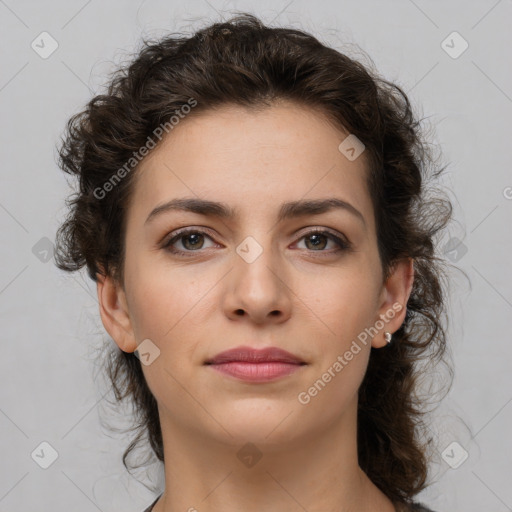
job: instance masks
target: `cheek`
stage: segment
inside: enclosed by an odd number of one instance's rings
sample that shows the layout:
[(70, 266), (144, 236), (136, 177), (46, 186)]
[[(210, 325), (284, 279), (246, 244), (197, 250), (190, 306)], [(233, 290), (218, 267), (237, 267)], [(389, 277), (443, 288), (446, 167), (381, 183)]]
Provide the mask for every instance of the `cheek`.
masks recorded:
[(328, 279), (318, 280), (314, 286), (303, 286), (301, 290), (303, 301), (308, 307), (304, 308), (305, 316), (311, 309), (315, 314), (315, 319), (307, 321), (302, 325), (304, 330), (315, 343), (314, 355), (318, 362), (314, 369), (314, 379), (309, 385), (315, 386), (304, 391), (323, 396), (314, 402), (323, 403), (332, 400), (340, 406), (349, 401), (357, 391), (364, 377), (368, 363), (371, 347), (372, 333), (369, 329), (375, 322), (376, 291), (374, 277), (362, 268), (355, 267), (340, 269)]
[[(138, 339), (150, 338), (162, 350), (167, 350), (172, 347), (173, 351), (182, 347), (190, 330), (198, 320), (198, 313), (211, 298), (207, 292), (215, 286), (216, 280), (210, 275), (199, 276), (197, 270), (191, 269), (186, 271), (182, 268), (168, 268), (154, 265), (140, 266), (140, 270), (134, 268), (130, 276), (129, 290), (130, 296), (130, 305), (133, 329)], [(206, 321), (203, 315), (202, 322)]]
[(191, 378), (192, 366), (183, 362), (195, 362), (198, 357), (194, 352), (200, 340), (204, 340), (205, 323), (209, 322), (203, 313), (206, 302), (211, 299), (207, 292), (216, 284), (214, 280), (203, 281), (195, 274), (177, 269), (165, 269), (154, 266), (132, 275), (130, 293), (130, 305), (133, 330), (138, 342), (149, 338), (160, 350), (158, 357), (151, 367), (143, 367), (148, 385), (158, 399), (165, 402), (166, 397), (182, 397), (183, 391), (178, 382)]
[(343, 413), (356, 396), (367, 369), (371, 346), (371, 335), (364, 330), (372, 326), (375, 313), (373, 297), (374, 287), (371, 279), (354, 271), (343, 274), (337, 279), (325, 280), (322, 287), (306, 287), (302, 290), (304, 302), (308, 307), (304, 309), (305, 316), (310, 309), (316, 314), (314, 319), (307, 319), (301, 324), (306, 335), (314, 344), (312, 355), (316, 361), (297, 398), (300, 405), (307, 404), (303, 412), (313, 421), (330, 421), (333, 417)]
[(310, 310), (314, 313), (318, 320), (316, 323), (322, 327), (330, 341), (330, 346), (335, 339), (337, 348), (341, 350), (347, 343), (375, 321), (376, 301), (376, 287), (371, 274), (354, 267), (341, 269), (317, 280), (309, 279), (302, 284), (297, 295)]

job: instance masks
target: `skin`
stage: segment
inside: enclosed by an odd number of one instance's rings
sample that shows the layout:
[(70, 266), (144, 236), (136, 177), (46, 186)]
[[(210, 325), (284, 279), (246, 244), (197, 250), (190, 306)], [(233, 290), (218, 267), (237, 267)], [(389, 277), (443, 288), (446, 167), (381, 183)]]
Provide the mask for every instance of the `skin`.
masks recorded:
[[(166, 488), (153, 512), (276, 511), (395, 511), (393, 504), (368, 478), (358, 465), (356, 439), (357, 393), (367, 368), (371, 347), (387, 350), (383, 331), (396, 332), (405, 318), (405, 306), (387, 323), (335, 377), (305, 406), (297, 401), (298, 393), (308, 390), (366, 328), (370, 327), (396, 303), (406, 306), (414, 279), (411, 259), (400, 261), (385, 283), (378, 254), (373, 207), (365, 182), (366, 164), (365, 153), (351, 162), (337, 148), (347, 135), (327, 122), (323, 114), (289, 102), (280, 102), (258, 113), (230, 105), (186, 118), (141, 163), (127, 216), (125, 278), (122, 285), (98, 274), (97, 289), (103, 325), (121, 350), (132, 353), (143, 340), (150, 339), (161, 353), (150, 365), (141, 365), (148, 384), (157, 401), (164, 443)], [(270, 383), (249, 383), (223, 375), (203, 363), (221, 351), (241, 345), (281, 347), (308, 362), (293, 374)], [(240, 210), (237, 218), (224, 219), (187, 212), (169, 211), (144, 224), (153, 207), (180, 196), (221, 201)], [(279, 205), (287, 200), (341, 198), (362, 212), (365, 223), (343, 209), (276, 222)], [(161, 247), (171, 233), (188, 226), (211, 230), (203, 237), (177, 239), (172, 246), (190, 256), (180, 257)], [(257, 241), (264, 252), (250, 264), (235, 251), (248, 235)], [(334, 240), (304, 236), (314, 228), (328, 229), (352, 242), (352, 250), (339, 250)], [(252, 468), (242, 464), (236, 453), (250, 441), (263, 456)]]

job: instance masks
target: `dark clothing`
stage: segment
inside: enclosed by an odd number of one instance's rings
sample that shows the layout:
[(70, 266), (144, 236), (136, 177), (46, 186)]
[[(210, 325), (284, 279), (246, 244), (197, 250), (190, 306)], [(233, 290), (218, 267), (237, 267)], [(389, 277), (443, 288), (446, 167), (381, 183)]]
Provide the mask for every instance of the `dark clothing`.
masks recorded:
[(434, 512), (434, 511), (422, 504), (417, 502), (416, 502), (412, 504), (411, 512)]
[(417, 502), (416, 502), (414, 503), (413, 504), (413, 508), (410, 510), (413, 512), (434, 512), (434, 511), (422, 504)]
[(151, 505), (142, 512), (151, 512), (154, 506), (158, 500), (161, 496), (160, 494)]
[[(420, 503), (413, 503), (410, 509), (410, 512), (435, 512), (433, 511), (422, 504)], [(161, 495), (147, 508), (142, 512), (151, 512), (154, 506), (160, 497)]]

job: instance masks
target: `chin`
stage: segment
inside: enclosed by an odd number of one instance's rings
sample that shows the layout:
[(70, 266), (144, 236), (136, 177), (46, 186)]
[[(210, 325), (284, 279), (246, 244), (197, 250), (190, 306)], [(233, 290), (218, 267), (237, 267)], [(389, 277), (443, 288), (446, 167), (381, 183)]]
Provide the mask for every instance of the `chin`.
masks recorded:
[(282, 445), (290, 442), (295, 438), (300, 437), (302, 428), (298, 428), (297, 421), (297, 411), (293, 406), (280, 403), (269, 404), (269, 400), (256, 400), (246, 399), (244, 404), (239, 402), (232, 407), (228, 407), (222, 411), (212, 412), (214, 416), (229, 433), (222, 429), (216, 429), (226, 443), (238, 446), (251, 442), (263, 446)]

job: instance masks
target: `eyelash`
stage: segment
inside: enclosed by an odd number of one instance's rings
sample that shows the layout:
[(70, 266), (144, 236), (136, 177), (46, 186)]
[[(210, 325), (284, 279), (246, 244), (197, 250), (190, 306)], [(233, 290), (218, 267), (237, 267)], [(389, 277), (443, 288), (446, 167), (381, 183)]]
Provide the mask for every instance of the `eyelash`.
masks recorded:
[[(173, 237), (163, 244), (162, 248), (171, 253), (183, 257), (188, 257), (193, 256), (194, 253), (200, 252), (200, 249), (195, 251), (186, 251), (178, 250), (172, 247), (175, 242), (184, 237), (191, 234), (198, 234), (205, 235), (210, 238), (213, 238), (205, 231), (194, 228), (185, 228), (175, 233)], [(346, 251), (351, 249), (353, 244), (340, 238), (329, 231), (318, 229), (314, 229), (300, 236), (299, 241), (313, 235), (324, 235), (335, 242), (339, 248), (334, 251), (327, 251), (323, 250), (317, 251), (309, 251), (313, 253), (327, 253), (327, 255), (339, 252), (340, 251)]]

